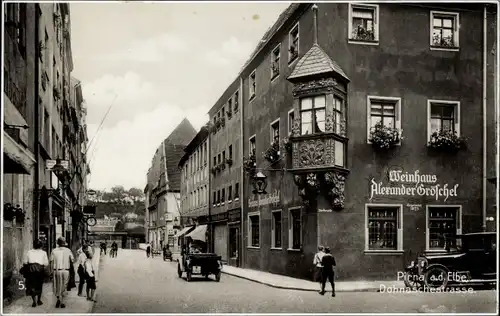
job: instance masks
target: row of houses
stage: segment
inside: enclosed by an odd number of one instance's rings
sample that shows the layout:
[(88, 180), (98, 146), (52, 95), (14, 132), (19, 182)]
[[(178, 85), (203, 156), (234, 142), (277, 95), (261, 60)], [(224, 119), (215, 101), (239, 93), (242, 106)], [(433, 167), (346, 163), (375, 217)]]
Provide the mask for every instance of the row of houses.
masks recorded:
[(83, 208), (86, 203), (87, 176), (90, 172), (86, 158), (87, 136), (86, 121), (86, 109), (79, 80), (71, 76), (73, 65), (71, 46), (71, 28), (69, 4), (59, 3), (9, 3), (4, 6), (4, 48), (3, 139), (3, 171), (2, 178), (3, 200), (3, 270), (4, 298), (8, 298), (19, 284), (15, 283), (24, 253), (33, 247), (33, 240), (39, 238), (44, 244), (44, 249), (50, 253), (58, 236), (64, 236), (72, 247), (76, 247), (76, 242), (84, 236)]
[(336, 257), (339, 279), (394, 278), (418, 252), (445, 252), (445, 235), (496, 229), (497, 136), (498, 132), (496, 30), (497, 8), (494, 4), (390, 3), (292, 3), (266, 33), (235, 79), (225, 90), (209, 112), (210, 122), (191, 138), (180, 161), (180, 228), (195, 225), (206, 233), (210, 251), (217, 253), (230, 265), (309, 279), (313, 272), (312, 259), (318, 245), (329, 246)]

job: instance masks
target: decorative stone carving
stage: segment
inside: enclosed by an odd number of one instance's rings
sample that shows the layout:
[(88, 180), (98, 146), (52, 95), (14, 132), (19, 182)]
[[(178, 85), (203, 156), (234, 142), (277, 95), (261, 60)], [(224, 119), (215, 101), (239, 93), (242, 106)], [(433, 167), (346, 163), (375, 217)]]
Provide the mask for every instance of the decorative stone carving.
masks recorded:
[(323, 141), (319, 140), (308, 140), (303, 142), (300, 146), (299, 153), (299, 162), (301, 167), (321, 166), (325, 164), (325, 145)]
[(300, 117), (298, 117), (293, 120), (292, 131), (292, 135), (296, 137), (296, 136), (300, 136), (301, 130), (301, 121)]
[(324, 182), (325, 188), (327, 192), (326, 193), (329, 198), (333, 208), (336, 209), (343, 209), (345, 204), (345, 197), (344, 193), (345, 189), (345, 183), (346, 177), (338, 172), (326, 172), (324, 175)]
[(335, 88), (345, 92), (345, 88), (335, 79), (330, 77), (331, 78), (323, 78), (306, 82), (302, 82), (294, 84), (293, 91), (292, 91), (294, 98), (305, 94), (313, 93), (321, 91), (324, 92), (328, 91), (332, 92)]
[(325, 130), (326, 132), (330, 132), (334, 131), (334, 118), (332, 113), (328, 112), (327, 112), (325, 120)]

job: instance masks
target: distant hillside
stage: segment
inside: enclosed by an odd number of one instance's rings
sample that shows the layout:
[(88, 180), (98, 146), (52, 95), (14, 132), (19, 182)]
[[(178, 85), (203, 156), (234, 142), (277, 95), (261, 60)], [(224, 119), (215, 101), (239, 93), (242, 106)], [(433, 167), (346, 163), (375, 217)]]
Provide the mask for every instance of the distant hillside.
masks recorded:
[(136, 203), (131, 205), (129, 204), (123, 204), (112, 202), (92, 202), (96, 207), (96, 218), (104, 218), (104, 214), (105, 216), (110, 217), (122, 218), (122, 216), (128, 213), (134, 213), (141, 217), (145, 217), (145, 207), (143, 202)]
[(145, 205), (144, 203), (145, 199), (142, 190), (136, 188), (132, 188), (126, 191), (122, 186), (115, 186), (109, 192), (96, 190), (95, 189), (94, 194), (88, 196), (88, 204), (96, 206), (96, 218), (104, 218), (104, 216), (111, 217), (115, 217), (121, 219), (124, 214), (131, 213), (135, 213), (142, 219), (145, 215)]

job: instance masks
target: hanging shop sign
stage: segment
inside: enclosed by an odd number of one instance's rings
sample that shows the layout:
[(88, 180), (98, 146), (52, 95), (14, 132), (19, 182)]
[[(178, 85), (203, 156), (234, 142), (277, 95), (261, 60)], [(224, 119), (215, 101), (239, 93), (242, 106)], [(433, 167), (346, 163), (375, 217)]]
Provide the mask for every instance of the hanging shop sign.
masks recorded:
[(438, 183), (438, 177), (433, 174), (421, 174), (419, 170), (416, 170), (412, 173), (406, 172), (402, 170), (390, 170), (388, 174), (389, 183), (378, 182), (377, 183), (373, 177), (370, 182), (370, 201), (376, 196), (421, 196), (434, 197), (436, 201), (442, 200), (447, 201), (449, 197), (456, 197), (459, 184)]
[(257, 195), (257, 199), (248, 199), (248, 206), (251, 208), (267, 205), (275, 204), (279, 204), (280, 202), (280, 190), (274, 190), (274, 192), (267, 194), (265, 194)]

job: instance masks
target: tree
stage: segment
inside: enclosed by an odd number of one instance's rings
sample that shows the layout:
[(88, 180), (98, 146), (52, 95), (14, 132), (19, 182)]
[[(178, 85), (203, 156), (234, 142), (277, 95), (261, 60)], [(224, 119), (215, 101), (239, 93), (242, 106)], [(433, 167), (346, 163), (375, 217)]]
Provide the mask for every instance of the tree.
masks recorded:
[(143, 191), (137, 188), (131, 188), (128, 190), (128, 194), (132, 197), (143, 197), (144, 195)]
[(124, 196), (125, 190), (123, 186), (119, 185), (111, 188), (111, 193), (113, 197), (113, 199), (122, 199)]

